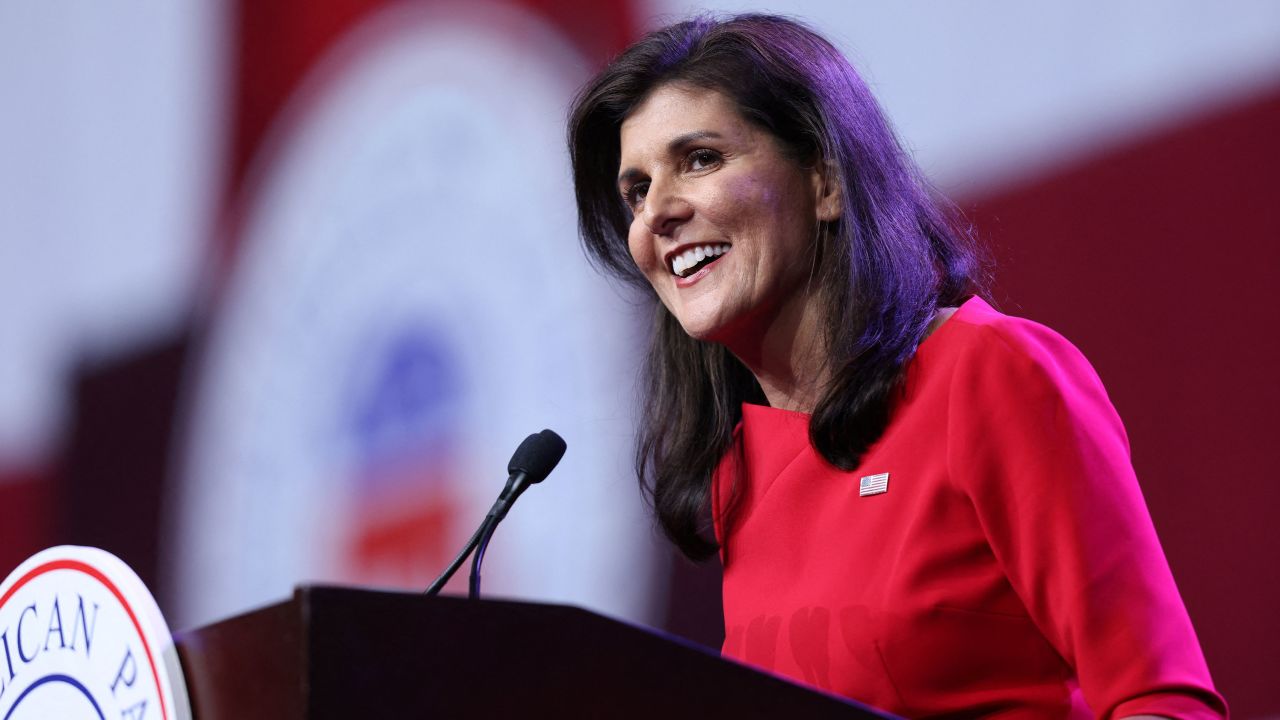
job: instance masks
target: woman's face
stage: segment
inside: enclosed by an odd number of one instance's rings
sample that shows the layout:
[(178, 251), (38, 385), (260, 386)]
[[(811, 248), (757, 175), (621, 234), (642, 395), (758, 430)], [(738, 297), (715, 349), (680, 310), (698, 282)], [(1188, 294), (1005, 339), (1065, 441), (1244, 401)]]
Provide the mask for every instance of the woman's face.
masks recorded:
[(672, 82), (655, 89), (622, 124), (619, 188), (634, 213), (628, 240), (631, 255), (666, 307), (692, 337), (729, 344), (761, 338), (780, 317), (799, 317), (795, 310), (811, 300), (809, 289), (813, 244), (818, 220), (832, 220), (839, 215), (838, 199), (825, 189), (821, 174), (791, 159), (772, 135), (745, 121), (728, 98), (717, 92)]

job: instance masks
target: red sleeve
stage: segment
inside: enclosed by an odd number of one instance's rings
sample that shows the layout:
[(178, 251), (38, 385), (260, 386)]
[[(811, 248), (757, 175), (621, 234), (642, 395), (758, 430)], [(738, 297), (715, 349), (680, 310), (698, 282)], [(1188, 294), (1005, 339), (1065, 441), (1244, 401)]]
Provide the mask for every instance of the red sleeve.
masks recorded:
[(1076, 672), (1086, 701), (1101, 718), (1149, 713), (1181, 718), (1226, 717), (1226, 702), (1214, 691), (1201, 650), (1155, 533), (1132, 468), (1126, 434), (1096, 374), (1078, 351), (1054, 332), (1030, 322), (1009, 318), (988, 326), (974, 326), (957, 367), (951, 396), (947, 462), (950, 474), (972, 501), (994, 554), (1037, 626)]

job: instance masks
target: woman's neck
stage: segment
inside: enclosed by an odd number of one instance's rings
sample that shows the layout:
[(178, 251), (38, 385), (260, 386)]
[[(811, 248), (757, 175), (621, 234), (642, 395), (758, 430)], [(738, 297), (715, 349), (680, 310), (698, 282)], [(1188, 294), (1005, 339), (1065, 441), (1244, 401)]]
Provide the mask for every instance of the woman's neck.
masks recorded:
[(822, 303), (810, 295), (785, 305), (769, 315), (766, 322), (751, 323), (739, 333), (725, 340), (724, 344), (753, 374), (771, 407), (812, 414), (826, 388), (830, 374), (822, 314)]
[[(826, 389), (833, 371), (826, 346), (821, 311), (822, 304), (812, 299), (778, 313), (763, 332), (747, 333), (738, 341), (724, 343), (754, 375), (771, 407), (812, 414)], [(946, 307), (935, 311), (924, 336), (930, 336), (957, 311), (956, 307)]]

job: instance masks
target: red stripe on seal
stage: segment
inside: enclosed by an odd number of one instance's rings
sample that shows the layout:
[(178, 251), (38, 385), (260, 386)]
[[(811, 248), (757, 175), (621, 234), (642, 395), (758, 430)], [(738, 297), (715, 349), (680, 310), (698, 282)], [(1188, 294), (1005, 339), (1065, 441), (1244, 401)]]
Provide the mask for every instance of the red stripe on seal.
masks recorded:
[(115, 596), (130, 618), (141, 641), (151, 670), (161, 708), (161, 716), (164, 720), (168, 718), (163, 689), (160, 683), (156, 666), (151, 649), (133, 610), (117, 587), (100, 570), (80, 561), (63, 559), (51, 561), (38, 566), (21, 577), (0, 599), (0, 607), (4, 606), (13, 595), (26, 584), (38, 576), (57, 570), (71, 570), (81, 572), (97, 580)]

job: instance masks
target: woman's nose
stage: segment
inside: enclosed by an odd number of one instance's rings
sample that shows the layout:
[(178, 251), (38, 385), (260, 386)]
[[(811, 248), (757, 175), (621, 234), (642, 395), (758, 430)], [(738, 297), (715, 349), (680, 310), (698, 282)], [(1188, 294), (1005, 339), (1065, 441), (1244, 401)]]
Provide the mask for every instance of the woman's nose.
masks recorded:
[(645, 199), (642, 216), (645, 224), (651, 233), (658, 235), (671, 235), (679, 225), (688, 220), (692, 213), (692, 206), (684, 196), (674, 188), (651, 184)]

